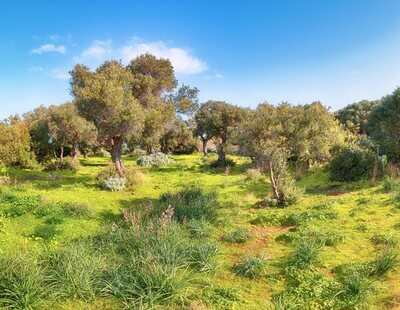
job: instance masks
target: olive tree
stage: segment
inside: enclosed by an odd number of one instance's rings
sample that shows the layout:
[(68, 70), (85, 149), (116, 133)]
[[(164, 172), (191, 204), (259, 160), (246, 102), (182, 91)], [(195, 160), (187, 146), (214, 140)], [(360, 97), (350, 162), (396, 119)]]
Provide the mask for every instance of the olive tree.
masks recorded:
[(138, 100), (134, 97), (132, 89), (133, 81), (133, 77), (130, 71), (119, 62), (115, 61), (107, 61), (93, 71), (82, 65), (76, 65), (71, 72), (72, 79), (71, 82), (72, 93), (75, 98), (75, 104), (80, 114), (89, 121), (93, 123), (97, 129), (98, 133), (98, 139), (106, 149), (110, 152), (112, 160), (119, 174), (123, 176), (125, 170), (121, 160), (123, 144), (136, 135), (140, 135), (143, 127), (143, 110)]

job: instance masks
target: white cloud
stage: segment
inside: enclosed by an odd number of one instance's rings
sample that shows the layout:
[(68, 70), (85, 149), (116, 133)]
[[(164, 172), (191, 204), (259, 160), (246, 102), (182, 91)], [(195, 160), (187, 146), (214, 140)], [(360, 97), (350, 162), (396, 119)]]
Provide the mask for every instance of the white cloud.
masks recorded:
[(104, 41), (96, 40), (94, 41), (93, 41), (92, 45), (83, 51), (81, 57), (86, 58), (90, 58), (101, 59), (108, 55), (112, 54), (112, 41), (110, 40)]
[(68, 71), (56, 68), (50, 71), (50, 74), (53, 78), (61, 80), (67, 80), (71, 77), (70, 76)]
[(55, 46), (57, 45), (51, 44), (45, 44), (39, 47), (40, 48), (32, 49), (30, 52), (30, 54), (41, 54), (50, 52), (54, 52), (62, 54), (65, 54), (66, 50), (65, 46), (63, 45)]
[(155, 42), (141, 43), (133, 42), (133, 44), (123, 46), (120, 51), (122, 58), (122, 60), (126, 63), (137, 56), (142, 54), (149, 53), (157, 57), (162, 58), (166, 58), (170, 60), (174, 68), (177, 73), (190, 74), (194, 74), (202, 72), (207, 70), (207, 65), (205, 62), (194, 56), (186, 49), (175, 47), (168, 47), (165, 43), (161, 41)]

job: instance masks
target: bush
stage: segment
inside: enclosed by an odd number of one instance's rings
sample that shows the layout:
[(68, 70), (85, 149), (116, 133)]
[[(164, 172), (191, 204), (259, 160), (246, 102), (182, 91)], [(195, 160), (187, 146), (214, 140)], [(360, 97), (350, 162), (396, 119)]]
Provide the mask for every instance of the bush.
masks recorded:
[(217, 203), (216, 197), (214, 193), (205, 193), (201, 188), (196, 187), (188, 188), (176, 193), (168, 193), (162, 194), (159, 200), (159, 210), (164, 210), (170, 205), (174, 210), (174, 217), (180, 222), (193, 219), (210, 221), (215, 219)]
[(247, 169), (245, 173), (246, 179), (250, 181), (257, 182), (261, 180), (263, 176), (260, 170), (259, 169), (249, 168), (251, 169)]
[(109, 191), (120, 191), (125, 189), (126, 180), (125, 178), (117, 177), (110, 177), (108, 178), (102, 182), (101, 187), (102, 188)]
[(243, 228), (239, 228), (235, 230), (229, 232), (223, 236), (222, 240), (231, 243), (244, 243), (248, 241), (252, 238), (251, 232), (247, 229)]
[(234, 267), (236, 274), (242, 276), (247, 277), (253, 279), (259, 277), (264, 273), (265, 267), (265, 259), (266, 258), (263, 257), (259, 258), (248, 258), (239, 263)]
[(222, 168), (231, 167), (235, 166), (236, 163), (232, 160), (230, 159), (220, 160), (218, 159), (212, 162), (211, 162), (210, 166), (213, 168)]
[(48, 163), (45, 167), (45, 171), (51, 171), (68, 170), (75, 173), (76, 172), (81, 168), (79, 160), (74, 160), (70, 157), (68, 157), (63, 160), (63, 162), (57, 161), (52, 161)]
[(298, 202), (301, 197), (303, 196), (304, 192), (304, 188), (301, 188), (295, 185), (295, 183), (293, 179), (288, 179), (281, 185), (280, 189), (279, 189), (282, 195), (282, 199), (277, 203), (288, 206), (288, 205), (292, 205)]
[(166, 166), (174, 162), (173, 161), (173, 160), (169, 158), (169, 156), (163, 153), (159, 152), (153, 154), (145, 156), (141, 156), (137, 161), (137, 164), (141, 166), (148, 167), (159, 167)]
[[(138, 185), (142, 184), (144, 180), (144, 176), (142, 172), (133, 167), (125, 167), (125, 174), (124, 178), (121, 178), (116, 169), (114, 165), (110, 164), (107, 168), (99, 172), (96, 178), (96, 184), (100, 187), (112, 191), (112, 189), (117, 190), (115, 189), (121, 190), (125, 188), (129, 190), (134, 190)], [(123, 182), (122, 180), (116, 180), (118, 179), (124, 179), (124, 188), (120, 189)]]
[(349, 148), (341, 151), (332, 161), (330, 166), (331, 180), (336, 181), (341, 181), (350, 182), (360, 180), (360, 179), (369, 177), (371, 175), (373, 168), (375, 164), (375, 158), (373, 153), (369, 151), (361, 149), (355, 149)]

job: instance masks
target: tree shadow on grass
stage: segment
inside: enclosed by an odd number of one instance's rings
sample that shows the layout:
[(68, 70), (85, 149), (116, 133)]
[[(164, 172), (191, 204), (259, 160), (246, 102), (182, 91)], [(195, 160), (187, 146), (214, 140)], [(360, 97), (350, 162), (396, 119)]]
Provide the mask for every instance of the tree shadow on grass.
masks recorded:
[(99, 217), (102, 223), (108, 224), (117, 222), (121, 220), (122, 219), (121, 214), (120, 212), (116, 213), (115, 211), (111, 210), (103, 210), (99, 213)]
[(143, 209), (153, 206), (157, 203), (158, 199), (152, 198), (133, 198), (131, 199), (123, 199), (119, 200), (119, 204), (120, 204), (122, 209), (130, 211), (140, 210)]

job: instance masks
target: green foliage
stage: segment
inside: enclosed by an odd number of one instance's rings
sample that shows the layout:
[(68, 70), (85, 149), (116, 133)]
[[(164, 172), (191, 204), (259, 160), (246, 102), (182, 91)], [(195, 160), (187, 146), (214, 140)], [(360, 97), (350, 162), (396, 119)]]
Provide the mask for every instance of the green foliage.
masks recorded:
[(200, 243), (193, 246), (189, 249), (189, 264), (196, 269), (203, 272), (207, 272), (216, 269), (216, 262), (215, 258), (219, 251), (218, 245), (211, 243)]
[(163, 153), (159, 152), (153, 154), (145, 156), (142, 156), (138, 159), (136, 163), (140, 166), (149, 167), (161, 167), (169, 165), (173, 162), (173, 160), (169, 158), (169, 156)]
[(216, 309), (220, 309), (227, 310), (234, 308), (241, 299), (241, 297), (235, 288), (231, 288), (214, 286), (209, 289), (205, 291), (204, 296), (206, 303), (210, 306)]
[(8, 217), (18, 217), (22, 215), (33, 211), (40, 206), (40, 196), (22, 196), (20, 197), (9, 193), (5, 193), (0, 198), (2, 202), (4, 202), (7, 207), (4, 209), (3, 214)]
[(41, 225), (37, 226), (32, 234), (33, 237), (36, 238), (40, 238), (45, 240), (49, 240), (55, 237), (55, 236), (58, 232), (58, 231), (55, 225), (51, 224), (47, 224), (49, 225)]
[(46, 276), (45, 270), (42, 266), (40, 261), (33, 257), (25, 254), (19, 254), (21, 255), (5, 258), (0, 258), (0, 307), (4, 309), (37, 309), (42, 308), (44, 299), (49, 295), (50, 290)]
[(208, 221), (201, 219), (199, 220), (195, 219), (191, 219), (187, 224), (187, 226), (191, 236), (195, 238), (206, 238), (210, 236), (212, 229), (212, 227)]
[(223, 241), (231, 243), (245, 243), (251, 239), (252, 238), (252, 234), (251, 233), (248, 229), (243, 228), (239, 228), (234, 230), (233, 230), (224, 235), (222, 238)]
[(262, 276), (265, 271), (265, 263), (266, 259), (263, 257), (257, 257), (253, 258), (247, 258), (235, 265), (234, 269), (235, 269), (236, 274), (241, 276), (251, 278), (249, 279), (254, 279), (259, 277)]
[(385, 245), (393, 247), (397, 245), (398, 241), (398, 238), (395, 236), (391, 234), (377, 234), (373, 236), (372, 235), (371, 240), (372, 242), (377, 245)]
[(14, 166), (18, 166), (22, 168), (31, 168), (35, 166), (36, 162), (31, 151), (31, 140), (27, 124), (23, 122), (16, 117), (10, 118), (8, 122), (0, 122), (0, 163), (8, 167)]
[(383, 251), (378, 254), (376, 258), (370, 265), (371, 266), (370, 275), (380, 277), (386, 274), (395, 267), (398, 263), (398, 257), (394, 250), (390, 249), (384, 249)]
[(368, 122), (368, 131), (373, 141), (375, 141), (380, 147), (380, 153), (388, 155), (390, 159), (399, 160), (400, 148), (399, 140), (400, 138), (399, 132), (400, 98), (400, 88), (396, 88), (392, 94), (386, 96), (381, 99), (381, 105), (378, 105), (371, 113)]
[(383, 180), (383, 185), (382, 183), (383, 189), (384, 191), (388, 193), (394, 191), (394, 190), (398, 190), (400, 185), (399, 180), (393, 177), (389, 176), (385, 176)]
[(332, 161), (330, 167), (331, 179), (335, 181), (343, 181), (350, 182), (359, 180), (371, 176), (374, 166), (375, 162), (375, 158), (373, 153), (367, 150), (350, 148), (346, 148), (339, 153)]
[(62, 162), (60, 161), (52, 161), (48, 162), (45, 166), (45, 171), (51, 171), (68, 170), (75, 173), (81, 168), (79, 161), (71, 158), (65, 158)]
[(335, 113), (336, 116), (340, 122), (342, 124), (354, 134), (368, 134), (368, 123), (371, 112), (377, 107), (381, 105), (381, 101), (370, 101), (364, 100), (359, 102), (351, 104), (340, 110)]
[(71, 247), (64, 248), (56, 253), (51, 255), (48, 261), (49, 277), (49, 281), (52, 287), (56, 288), (57, 294), (59, 297), (66, 298), (74, 298), (87, 299), (92, 298), (99, 292), (104, 269), (104, 258), (97, 253), (92, 252), (89, 244), (78, 244)]
[(92, 211), (86, 204), (80, 203), (66, 203), (61, 206), (62, 211), (65, 216), (76, 218), (86, 218), (91, 216), (92, 215)]
[(296, 246), (294, 251), (288, 259), (287, 264), (289, 267), (293, 267), (303, 269), (307, 268), (319, 261), (318, 260), (319, 253), (321, 246), (319, 243), (314, 240), (301, 240)]
[(190, 187), (176, 193), (166, 193), (162, 194), (159, 200), (159, 209), (164, 210), (170, 205), (174, 210), (174, 217), (180, 222), (193, 219), (210, 221), (215, 219), (216, 211), (218, 204), (214, 193), (207, 193), (202, 189), (198, 187)]

